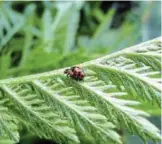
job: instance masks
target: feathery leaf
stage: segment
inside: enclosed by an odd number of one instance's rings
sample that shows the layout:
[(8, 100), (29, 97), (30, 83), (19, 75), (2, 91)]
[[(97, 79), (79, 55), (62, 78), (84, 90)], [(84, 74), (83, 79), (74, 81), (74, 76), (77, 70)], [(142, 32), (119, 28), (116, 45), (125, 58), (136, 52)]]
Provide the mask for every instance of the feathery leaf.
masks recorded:
[[(160, 77), (161, 72), (158, 63), (155, 68), (153, 65), (156, 59), (160, 64), (161, 39), (160, 38), (126, 49), (104, 57), (81, 64), (79, 66), (84, 69), (86, 75), (84, 81), (76, 81), (64, 75), (65, 68), (58, 70), (44, 73), (21, 77), (8, 79), (0, 81), (0, 86), (2, 101), (0, 98), (0, 103), (3, 103), (3, 97), (7, 98), (10, 104), (5, 104), (4, 107), (7, 107), (14, 117), (18, 117), (32, 132), (41, 137), (44, 137), (48, 139), (53, 139), (59, 142), (74, 143), (79, 143), (85, 138), (90, 139), (91, 143), (94, 141), (101, 144), (106, 142), (113, 143), (121, 143), (120, 136), (116, 133), (114, 128), (126, 128), (133, 134), (138, 134), (145, 142), (147, 138), (149, 138), (155, 141), (159, 140), (160, 138), (159, 130), (146, 119), (149, 115), (143, 111), (137, 110), (131, 107), (140, 103), (136, 101), (123, 99), (122, 97), (126, 95), (134, 97), (138, 100), (147, 100), (147, 102), (153, 103), (160, 105), (161, 80)], [(135, 58), (128, 56), (131, 52)], [(153, 62), (150, 61), (148, 55), (152, 57)], [(11, 112), (12, 108), (15, 112)], [(0, 108), (4, 108), (1, 105)], [(87, 134), (84, 137), (83, 134)]]
[(15, 107), (16, 111), (23, 117), (32, 124), (33, 124), (33, 127), (38, 128), (42, 135), (41, 136), (49, 139), (53, 139), (52, 138), (59, 142), (68, 140), (77, 143), (79, 142), (76, 136), (75, 135), (75, 130), (69, 127), (67, 121), (62, 119), (58, 116), (58, 114), (51, 112), (49, 107), (44, 105), (44, 101), (41, 100), (37, 98), (36, 93), (32, 91), (30, 87), (27, 85), (21, 85), (15, 86), (17, 85), (13, 85), (7, 86), (9, 85), (3, 85), (2, 87), (3, 91), (7, 94), (5, 96), (12, 102)]

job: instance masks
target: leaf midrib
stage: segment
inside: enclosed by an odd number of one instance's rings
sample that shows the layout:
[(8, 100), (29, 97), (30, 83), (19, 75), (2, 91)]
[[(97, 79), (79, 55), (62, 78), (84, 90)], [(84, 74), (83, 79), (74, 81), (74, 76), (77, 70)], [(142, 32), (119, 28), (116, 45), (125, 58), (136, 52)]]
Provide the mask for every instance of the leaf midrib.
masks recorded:
[[(29, 82), (33, 80), (39, 79), (39, 78), (43, 79), (48, 77), (55, 76), (62, 74), (63, 75), (65, 69), (69, 68), (70, 67), (66, 67), (61, 69), (48, 72), (41, 73), (39, 74), (35, 74), (24, 76), (13, 78), (6, 79), (2, 80), (0, 80), (0, 87), (4, 84), (9, 84), (24, 83)], [(106, 59), (110, 59), (117, 56), (128, 53), (134, 50), (139, 47), (144, 46), (150, 43), (154, 43), (161, 40), (161, 37), (159, 37), (157, 38), (143, 43), (130, 47), (129, 47), (120, 51), (113, 53), (109, 55), (104, 56), (100, 58), (97, 58), (97, 59), (82, 63), (83, 64), (78, 64), (78, 66), (83, 67), (87, 67), (92, 64), (101, 62), (101, 61)]]

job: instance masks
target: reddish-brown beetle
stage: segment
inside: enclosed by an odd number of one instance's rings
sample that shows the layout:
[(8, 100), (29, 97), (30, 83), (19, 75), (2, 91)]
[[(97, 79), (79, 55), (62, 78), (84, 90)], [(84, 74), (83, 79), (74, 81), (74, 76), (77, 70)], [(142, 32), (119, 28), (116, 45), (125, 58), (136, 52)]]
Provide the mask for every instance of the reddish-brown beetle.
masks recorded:
[(85, 76), (85, 74), (83, 70), (79, 67), (78, 66), (74, 66), (69, 69), (67, 69), (64, 71), (65, 75), (66, 73), (68, 77), (69, 75), (72, 79), (77, 80), (83, 80)]

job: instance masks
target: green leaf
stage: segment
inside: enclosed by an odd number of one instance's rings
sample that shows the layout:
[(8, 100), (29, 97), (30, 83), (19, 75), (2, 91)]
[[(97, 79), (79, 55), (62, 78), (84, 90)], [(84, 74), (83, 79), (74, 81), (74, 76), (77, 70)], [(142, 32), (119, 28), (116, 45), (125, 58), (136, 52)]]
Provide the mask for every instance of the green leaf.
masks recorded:
[(48, 80), (42, 81), (37, 80), (33, 82), (34, 86), (35, 87), (42, 93), (43, 97), (48, 104), (60, 113), (65, 116), (71, 121), (73, 122), (74, 127), (77, 127), (75, 128), (81, 130), (83, 129), (82, 135), (87, 132), (91, 134), (97, 142), (100, 138), (101, 141), (106, 142), (110, 140), (120, 143), (120, 138), (118, 134), (111, 130), (114, 127), (111, 123), (107, 122), (107, 118), (102, 115), (98, 113), (96, 108), (91, 106), (88, 102), (88, 101), (81, 99), (79, 95), (76, 95), (72, 89), (72, 87), (65, 87), (62, 83), (64, 82), (60, 79), (56, 80), (46, 79)]
[(14, 106), (13, 109), (15, 108), (19, 115), (31, 123), (33, 128), (35, 127), (38, 130), (37, 133), (39, 136), (44, 137), (48, 139), (54, 139), (59, 142), (62, 141), (66, 141), (66, 139), (67, 139), (76, 143), (78, 143), (79, 142), (76, 136), (75, 135), (75, 130), (69, 127), (67, 121), (60, 118), (57, 113), (55, 113), (51, 112), (49, 107), (44, 104), (44, 101), (38, 99), (36, 93), (32, 91), (30, 87), (27, 85), (13, 85), (9, 86), (7, 85), (3, 85), (2, 88), (6, 94), (5, 98), (6, 97), (11, 101)]
[(6, 4), (2, 4), (4, 5), (1, 5), (0, 16), (0, 52), (1, 52), (3, 47), (10, 41), (14, 34), (18, 32), (22, 27), (24, 23), (24, 17), (20, 14), (11, 9), (12, 8), (8, 5)]
[(51, 12), (49, 10), (45, 10), (42, 20), (43, 24), (43, 37), (44, 35), (43, 42), (44, 40), (43, 45), (46, 45), (45, 49), (49, 52), (50, 51), (54, 51), (58, 50), (62, 52), (69, 53), (74, 47), (75, 39), (79, 21), (79, 12), (83, 4), (83, 2), (67, 2), (65, 6), (65, 4), (61, 2), (57, 2), (56, 4), (57, 12), (55, 17), (53, 20)]
[[(160, 106), (161, 81), (160, 76), (161, 72), (159, 67), (156, 69), (152, 67), (152, 63), (146, 62), (149, 57), (145, 55), (151, 56), (155, 60), (160, 61), (159, 56), (162, 48), (160, 44), (162, 39), (158, 38), (153, 40), (143, 43), (97, 59), (78, 65), (84, 70), (86, 75), (84, 81), (78, 81), (74, 80), (70, 77), (67, 77), (64, 73), (65, 68), (49, 72), (21, 77), (2, 80), (0, 80), (0, 87), (2, 100), (0, 100), (3, 104), (3, 99), (6, 98), (9, 102), (9, 104), (4, 104), (4, 107), (8, 108), (10, 113), (21, 121), (24, 125), (28, 127), (32, 133), (41, 137), (55, 140), (59, 142), (74, 143), (84, 142), (102, 144), (106, 142), (113, 143), (121, 143), (121, 140), (119, 136), (114, 130), (123, 128), (128, 130), (133, 134), (138, 134), (145, 142), (148, 138), (156, 141), (160, 141), (160, 131), (146, 119), (149, 115), (143, 111), (135, 109), (135, 106), (139, 104), (139, 101), (146, 100), (150, 105), (153, 103)], [(141, 59), (145, 57), (145, 61), (141, 61), (137, 59), (127, 57), (130, 53), (137, 57), (140, 55)]]
[(14, 119), (14, 118), (9, 112), (7, 107), (5, 107), (5, 104), (8, 100), (7, 99), (3, 97), (2, 93), (0, 93), (0, 142), (8, 143), (7, 142), (13, 143), (17, 143), (19, 140), (19, 138), (18, 129), (16, 125), (17, 125)]

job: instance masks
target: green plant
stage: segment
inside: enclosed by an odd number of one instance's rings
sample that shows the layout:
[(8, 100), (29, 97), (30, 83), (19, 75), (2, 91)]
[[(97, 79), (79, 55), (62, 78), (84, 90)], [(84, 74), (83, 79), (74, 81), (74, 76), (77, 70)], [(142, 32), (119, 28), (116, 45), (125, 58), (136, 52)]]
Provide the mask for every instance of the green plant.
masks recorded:
[[(120, 29), (111, 29), (110, 25), (112, 22), (113, 17), (114, 19), (115, 8), (111, 8), (105, 15), (99, 7), (100, 2), (96, 5), (94, 9), (90, 7), (91, 5), (87, 2), (68, 2), (65, 6), (64, 2), (40, 2), (37, 6), (34, 2), (29, 3), (25, 2), (0, 2), (0, 26), (0, 54), (3, 59), (0, 63), (9, 63), (4, 67), (0, 64), (0, 72), (3, 68), (3, 74), (0, 75), (0, 79), (5, 78), (12, 77), (30, 74), (60, 68), (64, 66), (68, 66), (83, 62), (97, 57), (105, 53), (109, 53), (118, 49), (122, 47), (126, 47), (136, 41), (136, 35), (130, 38), (129, 36), (137, 30), (138, 26), (137, 22), (132, 25), (128, 16)], [(84, 15), (88, 15), (90, 18), (94, 17), (95, 21), (99, 21), (97, 25), (93, 20), (90, 24), (94, 25), (94, 32), (89, 34), (85, 34), (83, 30), (81, 30), (85, 28), (85, 24), (78, 23), (81, 21), (80, 14), (82, 9), (84, 11)], [(23, 12), (16, 11), (13, 7), (19, 4), (23, 4), (24, 8)], [(41, 16), (38, 12), (38, 5), (41, 5)], [(70, 58), (75, 56), (75, 54), (79, 58), (75, 61)], [(90, 30), (86, 28), (86, 32), (89, 32)], [(119, 36), (115, 41), (114, 37)], [(109, 22), (109, 27), (106, 26)], [(41, 58), (43, 54), (44, 59)], [(87, 7), (89, 8), (87, 11)]]
[[(140, 103), (134, 100), (148, 101), (146, 102), (160, 106), (161, 88), (160, 70), (161, 64), (161, 39), (158, 38), (124, 50), (90, 61), (84, 63), (79, 65), (85, 70), (86, 76), (84, 81), (75, 81), (67, 77), (63, 73), (65, 68), (49, 72), (38, 74), (21, 77), (2, 80), (0, 82), (0, 132), (2, 140), (10, 140), (14, 142), (19, 142), (18, 129), (21, 124), (27, 127), (30, 132), (41, 137), (48, 139), (52, 139), (58, 142), (75, 143), (99, 143), (103, 144), (108, 143), (122, 143), (119, 134), (115, 131), (121, 128), (127, 129), (132, 134), (138, 134), (144, 141), (148, 138), (158, 142), (160, 139), (160, 134), (158, 129), (147, 120), (144, 118), (150, 115), (142, 111), (132, 108)], [(125, 97), (129, 98), (133, 100), (127, 100)]]

